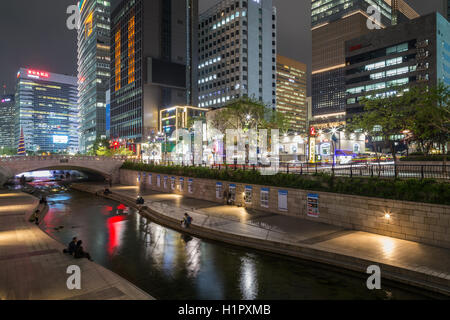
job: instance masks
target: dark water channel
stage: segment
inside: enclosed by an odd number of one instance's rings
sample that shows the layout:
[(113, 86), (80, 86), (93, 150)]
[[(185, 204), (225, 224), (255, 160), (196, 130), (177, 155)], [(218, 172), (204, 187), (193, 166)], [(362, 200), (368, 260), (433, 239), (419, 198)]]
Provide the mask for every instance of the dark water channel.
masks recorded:
[(366, 286), (367, 275), (349, 272), (274, 254), (269, 254), (190, 237), (151, 222), (123, 204), (65, 188), (59, 189), (52, 184), (52, 191), (48, 198), (50, 209), (41, 226), (50, 235), (62, 243), (68, 243), (74, 235), (83, 240), (85, 249), (89, 251), (95, 261), (125, 278), (158, 299), (407, 299), (423, 299), (429, 296), (416, 289), (382, 281), (382, 290), (369, 291)]

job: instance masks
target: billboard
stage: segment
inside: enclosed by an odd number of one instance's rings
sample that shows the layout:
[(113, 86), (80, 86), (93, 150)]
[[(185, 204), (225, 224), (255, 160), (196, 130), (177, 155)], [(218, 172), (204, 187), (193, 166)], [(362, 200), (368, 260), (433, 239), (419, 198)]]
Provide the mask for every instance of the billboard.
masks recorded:
[(67, 136), (53, 135), (53, 143), (56, 144), (67, 144), (69, 140), (69, 137)]

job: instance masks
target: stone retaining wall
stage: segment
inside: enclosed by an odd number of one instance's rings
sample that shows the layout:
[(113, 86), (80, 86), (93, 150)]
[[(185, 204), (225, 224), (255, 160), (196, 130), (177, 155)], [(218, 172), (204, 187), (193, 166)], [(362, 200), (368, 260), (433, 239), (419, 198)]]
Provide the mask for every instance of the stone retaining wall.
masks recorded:
[[(120, 180), (121, 184), (140, 186), (144, 189), (162, 192), (179, 194), (198, 199), (206, 200), (218, 203), (225, 203), (223, 196), (223, 191), (228, 189), (231, 184), (236, 186), (236, 204), (263, 211), (280, 214), (293, 216), (351, 229), (363, 231), (450, 248), (450, 206), (383, 199), (305, 190), (264, 186), (193, 178), (191, 184), (192, 190), (188, 189), (190, 178), (156, 173), (147, 173), (129, 170), (120, 170)], [(318, 216), (309, 216), (307, 206), (308, 194), (318, 195)], [(279, 205), (279, 192), (287, 194), (287, 210), (280, 210)], [(262, 207), (261, 194), (262, 189), (268, 189), (268, 207)], [(246, 187), (251, 187), (252, 203), (244, 203), (244, 193)], [(221, 198), (216, 198), (216, 186), (217, 182), (222, 183)], [(175, 178), (174, 190), (172, 190), (172, 178)], [(157, 176), (160, 176), (160, 186), (157, 185)], [(164, 187), (164, 177), (168, 181)], [(185, 178), (182, 184), (180, 178)], [(149, 174), (152, 178), (150, 182)]]

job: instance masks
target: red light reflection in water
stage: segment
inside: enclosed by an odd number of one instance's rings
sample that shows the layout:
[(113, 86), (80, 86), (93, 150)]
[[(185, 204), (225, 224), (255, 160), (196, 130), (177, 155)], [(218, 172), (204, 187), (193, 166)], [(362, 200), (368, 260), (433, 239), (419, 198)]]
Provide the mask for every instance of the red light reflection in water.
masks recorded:
[(108, 250), (109, 255), (112, 255), (117, 247), (120, 245), (120, 240), (121, 234), (123, 230), (123, 225), (121, 222), (125, 220), (125, 216), (113, 216), (115, 217), (108, 218), (107, 221), (107, 225), (109, 233)]
[(104, 206), (102, 209), (103, 216), (104, 215), (109, 215), (113, 212), (114, 208), (110, 206)]

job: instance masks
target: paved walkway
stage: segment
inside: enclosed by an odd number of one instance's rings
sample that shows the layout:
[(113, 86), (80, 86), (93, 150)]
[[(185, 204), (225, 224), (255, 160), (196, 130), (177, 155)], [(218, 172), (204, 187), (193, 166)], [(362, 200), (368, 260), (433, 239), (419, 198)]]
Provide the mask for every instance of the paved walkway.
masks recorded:
[[(51, 238), (33, 223), (28, 222), (29, 215), (38, 205), (38, 199), (24, 193), (0, 191), (0, 300), (61, 300), (65, 299), (82, 300), (145, 300), (153, 298), (121, 277), (97, 264), (86, 259), (77, 260), (62, 253), (64, 246)], [(68, 290), (66, 284), (69, 275), (65, 272), (70, 265), (78, 265), (81, 269), (81, 282), (82, 290)]]
[[(335, 226), (292, 217), (245, 209), (234, 206), (227, 206), (207, 201), (189, 198), (174, 194), (165, 194), (149, 191), (139, 191), (138, 187), (128, 186), (116, 186), (111, 189), (114, 194), (123, 196), (132, 200), (138, 195), (142, 195), (145, 200), (145, 205), (152, 210), (164, 215), (181, 221), (184, 213), (188, 212), (193, 218), (193, 225), (238, 236), (242, 236), (288, 244), (304, 248), (314, 249), (333, 254), (337, 254), (341, 257), (357, 258), (410, 271), (424, 276), (421, 280), (434, 282), (450, 295), (450, 250), (410, 241), (359, 231), (343, 229)], [(102, 190), (104, 186), (97, 184), (83, 185), (82, 189), (94, 191)], [(351, 263), (352, 259), (344, 259)]]

